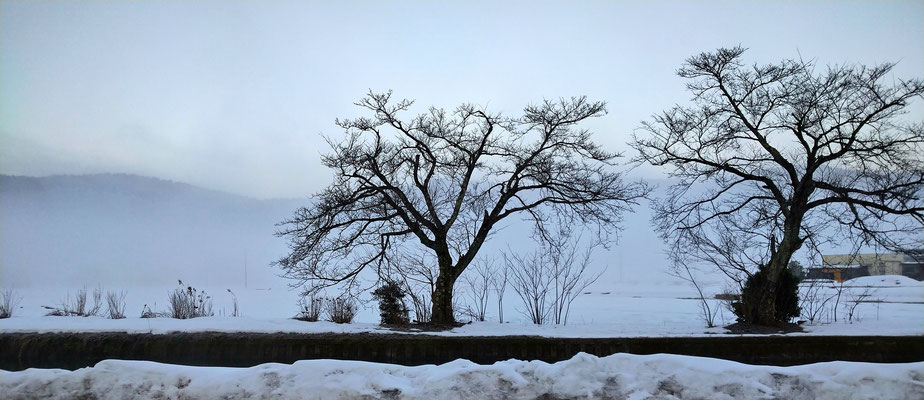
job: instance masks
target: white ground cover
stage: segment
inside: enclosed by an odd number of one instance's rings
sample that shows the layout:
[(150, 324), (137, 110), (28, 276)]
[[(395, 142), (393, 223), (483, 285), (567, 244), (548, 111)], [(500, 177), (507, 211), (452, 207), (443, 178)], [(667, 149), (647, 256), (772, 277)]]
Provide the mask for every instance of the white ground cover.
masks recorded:
[(0, 371), (0, 391), (6, 399), (65, 399), (78, 398), (111, 399), (215, 399), (244, 398), (355, 399), (359, 398), (442, 399), (508, 398), (515, 399), (557, 398), (692, 399), (924, 399), (924, 363), (884, 364), (832, 362), (793, 367), (754, 366), (716, 359), (670, 355), (639, 355), (618, 354), (600, 358), (580, 352), (572, 359), (552, 364), (536, 361), (509, 360), (485, 366), (459, 360), (440, 365), (410, 367), (354, 361), (324, 360), (305, 360), (291, 364), (265, 364), (249, 368), (191, 367), (140, 361), (107, 360), (77, 371), (34, 369), (17, 372)]
[[(453, 399), (470, 398), (583, 398), (670, 399), (674, 398), (899, 399), (924, 398), (924, 363), (892, 364), (833, 362), (794, 367), (754, 366), (716, 359), (670, 355), (641, 356), (620, 354), (600, 358), (580, 353), (572, 359), (553, 364), (512, 360), (481, 366), (462, 359), (444, 364), (413, 367), (340, 360), (303, 360), (290, 365), (266, 364), (250, 368), (188, 367), (140, 361), (107, 360), (81, 370), (33, 369), (17, 372), (0, 371), (0, 397), (12, 399), (53, 398), (147, 399), (272, 398), (351, 398)], [(0, 320), (0, 332), (132, 332), (155, 333), (211, 331), (226, 332), (391, 332), (377, 325), (375, 303), (366, 304), (354, 324), (310, 323), (290, 319), (295, 313), (295, 293), (282, 288), (236, 289), (243, 317), (220, 316), (180, 320), (168, 318), (143, 319), (139, 317), (143, 304), (163, 312), (170, 287), (133, 287), (128, 289), (126, 319), (112, 320), (101, 317), (48, 317), (42, 305), (55, 305), (78, 288), (17, 288), (23, 299), (12, 318)], [(516, 298), (508, 295), (505, 300), (505, 314), (510, 323), (497, 323), (496, 302), (489, 309), (489, 321), (475, 322), (447, 332), (420, 332), (441, 335), (532, 335), (556, 337), (632, 337), (729, 335), (721, 328), (706, 329), (700, 315), (700, 301), (690, 287), (680, 282), (640, 283), (626, 281), (619, 284), (597, 284), (575, 302), (567, 326), (534, 326), (517, 312)], [(853, 293), (868, 292), (867, 302), (858, 305), (851, 322), (841, 313), (836, 323), (830, 311), (821, 322), (805, 326), (806, 332), (795, 335), (924, 335), (924, 284), (897, 276), (859, 278), (841, 285), (821, 281), (822, 297), (842, 292), (842, 303)], [(228, 314), (232, 304), (225, 288), (206, 288), (213, 296), (216, 314)], [(724, 310), (715, 322), (722, 324), (734, 322), (731, 314)], [(720, 284), (708, 285), (708, 295), (722, 291)]]
[[(0, 320), (0, 332), (121, 332), (154, 333), (210, 331), (227, 332), (390, 332), (377, 324), (378, 317), (375, 303), (365, 304), (353, 324), (340, 325), (328, 322), (309, 323), (291, 319), (296, 313), (296, 293), (283, 287), (254, 289), (232, 288), (238, 296), (242, 317), (230, 317), (231, 297), (225, 288), (205, 288), (213, 298), (216, 316), (186, 320), (166, 318), (139, 319), (143, 305), (162, 311), (166, 309), (167, 294), (175, 287), (102, 288), (127, 291), (126, 319), (112, 320), (101, 317), (49, 317), (43, 305), (54, 306), (69, 295), (73, 296), (79, 287), (64, 288), (15, 288), (23, 299), (12, 318)], [(533, 335), (553, 337), (638, 337), (727, 335), (723, 328), (707, 329), (700, 315), (700, 301), (690, 286), (682, 282), (666, 282), (652, 283), (623, 281), (617, 284), (601, 282), (593, 286), (574, 302), (567, 325), (532, 326), (517, 310), (520, 306), (509, 290), (504, 303), (506, 323), (498, 324), (496, 300), (492, 297), (486, 321), (472, 323), (450, 331), (430, 334), (487, 336), (502, 335)], [(827, 310), (817, 322), (804, 326), (807, 335), (924, 335), (924, 283), (900, 276), (861, 277), (845, 283), (839, 305), (837, 323), (833, 317), (834, 298), (827, 302)], [(870, 296), (856, 307), (852, 320), (848, 320), (844, 307), (851, 298), (848, 294), (869, 291)], [(719, 301), (711, 300), (711, 304), (721, 311), (715, 322), (720, 326), (734, 322), (734, 317)], [(822, 284), (822, 296), (834, 296), (839, 286), (827, 281)], [(722, 291), (721, 285), (713, 284), (706, 287), (709, 295)]]

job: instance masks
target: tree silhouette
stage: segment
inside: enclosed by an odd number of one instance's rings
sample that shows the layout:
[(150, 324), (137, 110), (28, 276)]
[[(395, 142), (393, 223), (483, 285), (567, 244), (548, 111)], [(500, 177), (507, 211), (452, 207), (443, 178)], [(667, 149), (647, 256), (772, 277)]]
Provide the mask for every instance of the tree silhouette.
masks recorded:
[(359, 273), (368, 268), (384, 268), (404, 250), (424, 247), (440, 270), (432, 296), (432, 323), (441, 324), (455, 323), (452, 306), (453, 287), (458, 277), (471, 263), (500, 221), (517, 214), (532, 221), (537, 235), (544, 236), (549, 223), (579, 223), (594, 227), (601, 240), (608, 240), (620, 220), (620, 214), (648, 191), (642, 183), (625, 183), (613, 164), (620, 155), (605, 151), (591, 140), (591, 132), (576, 127), (582, 121), (605, 114), (605, 104), (581, 97), (544, 102), (526, 107), (521, 117), (508, 118), (465, 104), (450, 112), (435, 108), (406, 121), (398, 118), (413, 105), (407, 100), (393, 102), (390, 93), (370, 93), (356, 104), (370, 112), (372, 116), (336, 121), (346, 134), (341, 140), (328, 139), (333, 151), (323, 157), (323, 164), (334, 171), (334, 183), (317, 195), (312, 205), (298, 209), (294, 216), (280, 224), (278, 235), (289, 238), (290, 253), (276, 262), (286, 276), (310, 291), (339, 284), (357, 288)]
[(745, 303), (744, 319), (751, 323), (771, 325), (779, 323), (774, 307), (778, 279), (796, 251), (806, 245), (813, 249), (828, 241), (878, 246), (899, 251), (918, 241), (924, 214), (922, 203), (924, 176), (924, 130), (921, 123), (908, 123), (901, 117), (911, 101), (923, 96), (924, 84), (920, 79), (900, 80), (889, 76), (893, 63), (875, 66), (839, 65), (817, 72), (811, 62), (790, 59), (774, 64), (746, 66), (742, 61), (743, 48), (736, 47), (690, 57), (678, 72), (694, 95), (691, 106), (677, 106), (654, 116), (642, 126), (644, 133), (635, 135), (632, 146), (638, 151), (637, 161), (670, 166), (669, 176), (677, 179), (665, 199), (656, 202), (654, 219), (663, 238), (670, 241), (675, 262), (703, 262), (715, 265), (740, 282), (753, 275), (756, 267), (765, 270), (758, 296)]

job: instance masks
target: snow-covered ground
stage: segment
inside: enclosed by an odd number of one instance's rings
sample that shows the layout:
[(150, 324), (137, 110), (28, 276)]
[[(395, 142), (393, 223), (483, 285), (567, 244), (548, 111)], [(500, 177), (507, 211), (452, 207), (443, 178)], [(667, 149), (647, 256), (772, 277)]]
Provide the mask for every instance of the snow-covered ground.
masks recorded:
[[(302, 360), (291, 365), (265, 364), (249, 368), (191, 367), (140, 361), (104, 360), (95, 366), (74, 371), (51, 369), (32, 369), (16, 372), (0, 371), (0, 397), (12, 399), (54, 398), (144, 399), (279, 398), (381, 398), (385, 399), (540, 398), (674, 398), (899, 399), (924, 398), (924, 362), (897, 364), (833, 362), (791, 367), (752, 366), (729, 361), (686, 356), (617, 354), (602, 358), (580, 353), (572, 359), (552, 364), (536, 361), (510, 360), (482, 366), (461, 359), (446, 364), (411, 367), (342, 360)], [(163, 312), (170, 287), (129, 287), (126, 299), (128, 319), (112, 320), (101, 317), (49, 317), (43, 305), (54, 306), (79, 288), (17, 288), (23, 300), (12, 318), (0, 320), (0, 332), (97, 332), (110, 331), (166, 333), (175, 331), (326, 332), (392, 332), (377, 325), (375, 303), (366, 304), (353, 324), (294, 321), (296, 293), (283, 288), (235, 289), (243, 317), (230, 317), (231, 297), (226, 288), (204, 287), (213, 297), (216, 316), (183, 320), (167, 318), (138, 318), (143, 305)], [(489, 308), (488, 322), (475, 322), (447, 332), (421, 332), (440, 335), (533, 335), (557, 337), (621, 337), (728, 335), (722, 328), (705, 329), (695, 291), (683, 282), (622, 282), (618, 284), (597, 283), (574, 302), (568, 325), (531, 325), (517, 310), (517, 300), (508, 294), (504, 306), (508, 323), (497, 323), (496, 301)], [(806, 332), (795, 335), (924, 335), (924, 283), (901, 277), (863, 277), (846, 283), (818, 282), (816, 295), (827, 301), (817, 323), (805, 326)], [(715, 321), (721, 325), (734, 319), (716, 300), (709, 303), (722, 311)], [(848, 320), (845, 304), (861, 295), (867, 295)], [(715, 283), (706, 285), (709, 295), (722, 291), (722, 285)], [(834, 322), (833, 304), (838, 304), (838, 321)], [(840, 291), (841, 300), (831, 299)]]
[(367, 399), (486, 399), (490, 398), (535, 399), (589, 398), (656, 399), (694, 398), (699, 399), (924, 399), (924, 363), (884, 364), (832, 362), (793, 367), (752, 366), (729, 361), (687, 356), (618, 354), (600, 358), (580, 352), (572, 359), (556, 363), (510, 360), (483, 366), (459, 359), (445, 364), (410, 367), (354, 361), (326, 360), (305, 360), (291, 364), (265, 364), (249, 368), (191, 367), (140, 361), (103, 360), (94, 367), (75, 371), (40, 369), (31, 369), (19, 372), (0, 372), (0, 390), (7, 399), (60, 399), (82, 398), (105, 399), (226, 399), (230, 398)]
[[(106, 331), (167, 333), (172, 331), (329, 332), (391, 332), (377, 325), (378, 317), (375, 303), (366, 304), (352, 324), (336, 324), (328, 322), (309, 323), (291, 319), (296, 313), (296, 293), (282, 287), (266, 288), (231, 288), (237, 295), (243, 317), (230, 317), (231, 297), (226, 288), (204, 288), (213, 298), (216, 316), (186, 320), (163, 318), (139, 319), (144, 304), (158, 312), (166, 309), (167, 294), (175, 287), (102, 288), (127, 291), (126, 319), (112, 320), (101, 317), (50, 317), (43, 305), (54, 306), (69, 295), (73, 296), (78, 288), (67, 288), (28, 288), (15, 290), (23, 299), (12, 318), (0, 320), (0, 332), (101, 332)], [(701, 316), (700, 302), (692, 288), (683, 282), (671, 281), (652, 283), (624, 281), (620, 283), (599, 282), (574, 302), (567, 325), (534, 326), (516, 310), (520, 307), (516, 298), (508, 292), (504, 304), (506, 324), (497, 323), (497, 301), (492, 297), (486, 322), (475, 322), (447, 332), (430, 333), (442, 335), (534, 335), (554, 337), (617, 337), (694, 336), (724, 334), (723, 328), (707, 329)], [(838, 289), (843, 291), (840, 299), (829, 299), (813, 324), (803, 325), (808, 335), (924, 335), (924, 283), (900, 276), (860, 277), (845, 283), (843, 288), (829, 281), (820, 282), (819, 296), (826, 298), (836, 295)], [(734, 316), (718, 301), (709, 301), (720, 312), (715, 321), (719, 326), (734, 322)], [(868, 295), (848, 319), (847, 308), (851, 299), (864, 292)], [(706, 287), (709, 295), (722, 291), (722, 285), (716, 283)], [(832, 307), (838, 303), (837, 323)]]

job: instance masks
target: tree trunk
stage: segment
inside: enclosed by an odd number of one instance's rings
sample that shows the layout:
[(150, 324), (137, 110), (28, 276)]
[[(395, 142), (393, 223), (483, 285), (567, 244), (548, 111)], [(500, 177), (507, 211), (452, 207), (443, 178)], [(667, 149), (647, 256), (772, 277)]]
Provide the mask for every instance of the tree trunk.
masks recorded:
[(751, 303), (744, 305), (751, 323), (757, 325), (778, 326), (787, 322), (778, 320), (776, 316), (777, 287), (782, 272), (786, 269), (794, 253), (802, 246), (802, 240), (799, 236), (801, 226), (802, 214), (789, 217), (784, 225), (783, 236), (778, 246), (773, 246), (768, 264), (763, 269), (764, 279), (758, 288), (758, 297), (750, 299)]
[(432, 296), (432, 312), (431, 323), (438, 325), (451, 325), (456, 323), (453, 310), (453, 292), (454, 284), (458, 276), (459, 266), (455, 266), (447, 246), (436, 250), (439, 269), (439, 274), (436, 280), (434, 290)]
[(445, 269), (441, 267), (439, 276), (437, 278), (432, 296), (432, 312), (431, 323), (438, 325), (450, 325), (456, 323), (452, 306), (453, 300), (452, 301), (454, 283), (455, 279), (452, 269)]

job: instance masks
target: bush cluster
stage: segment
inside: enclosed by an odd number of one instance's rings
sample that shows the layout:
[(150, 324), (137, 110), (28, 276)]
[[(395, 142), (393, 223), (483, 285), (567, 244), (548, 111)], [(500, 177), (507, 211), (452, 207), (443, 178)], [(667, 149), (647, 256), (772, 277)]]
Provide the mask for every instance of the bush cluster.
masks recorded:
[(342, 296), (334, 298), (315, 297), (314, 295), (304, 295), (298, 300), (299, 312), (294, 318), (301, 321), (315, 322), (321, 319), (322, 313), (326, 313), (328, 321), (338, 323), (351, 323), (356, 314), (358, 308), (353, 298), (346, 296)]
[(84, 317), (101, 315), (102, 301), (102, 292), (100, 288), (94, 289), (92, 296), (92, 303), (88, 301), (88, 292), (85, 286), (83, 289), (78, 290), (76, 294), (73, 298), (69, 295), (59, 302), (58, 306), (43, 306), (43, 308), (50, 310), (46, 315), (49, 316), (77, 316)]
[(327, 313), (330, 321), (340, 324), (353, 322), (352, 321), (358, 310), (358, 308), (354, 300), (348, 296), (342, 296), (340, 297), (328, 299), (326, 306)]
[(184, 287), (182, 281), (179, 281), (180, 288), (175, 289), (174, 292), (169, 294), (169, 306), (168, 315), (173, 318), (180, 319), (186, 319), (200, 317), (213, 316), (212, 303), (211, 297), (204, 290), (200, 291), (191, 286)]
[[(775, 316), (776, 321), (788, 321), (800, 315), (799, 298), (799, 278), (789, 269), (784, 269), (781, 273), (776, 285)], [(732, 310), (740, 322), (749, 323), (753, 322), (757, 316), (752, 314), (758, 311), (757, 305), (762, 294), (759, 289), (766, 280), (765, 266), (761, 266), (756, 273), (752, 275), (746, 280), (741, 296), (741, 300), (732, 303)]]
[[(105, 316), (111, 319), (125, 319), (126, 297), (126, 291), (107, 291), (104, 303), (101, 288), (93, 289), (92, 296), (85, 287), (77, 291), (73, 297), (69, 294), (55, 306), (41, 306), (48, 310), (46, 316)], [(167, 311), (156, 311), (145, 303), (140, 318), (157, 318), (164, 317), (182, 319), (210, 316), (214, 315), (211, 296), (191, 286), (185, 285), (179, 280), (180, 287), (168, 294), (168, 301), (169, 305)], [(0, 318), (6, 318), (12, 315), (12, 311), (21, 299), (11, 290), (0, 292)], [(235, 293), (228, 289), (232, 297), (233, 306), (231, 316), (240, 316), (239, 304)], [(106, 310), (102, 309), (104, 304), (108, 306)]]

